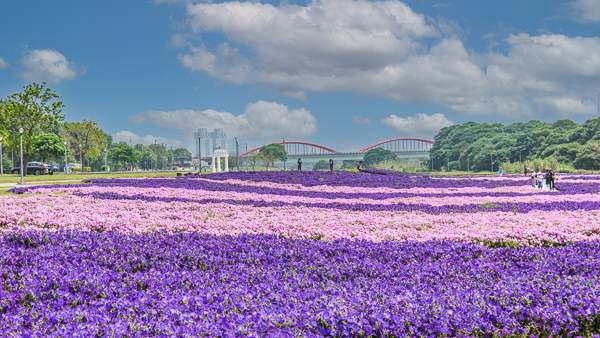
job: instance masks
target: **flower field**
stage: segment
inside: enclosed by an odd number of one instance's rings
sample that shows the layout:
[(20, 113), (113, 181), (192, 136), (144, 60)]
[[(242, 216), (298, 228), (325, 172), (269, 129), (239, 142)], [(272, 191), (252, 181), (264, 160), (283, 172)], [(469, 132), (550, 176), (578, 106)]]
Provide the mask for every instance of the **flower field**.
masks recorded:
[(144, 337), (148, 336), (207, 337), (520, 337), (595, 336), (600, 335), (600, 175), (560, 175), (556, 192), (532, 188), (530, 179), (520, 176), (488, 177), (435, 177), (373, 170), (370, 174), (347, 172), (239, 172), (172, 178), (130, 179), (96, 179), (84, 184), (12, 188), (18, 196), (0, 196), (0, 336)]

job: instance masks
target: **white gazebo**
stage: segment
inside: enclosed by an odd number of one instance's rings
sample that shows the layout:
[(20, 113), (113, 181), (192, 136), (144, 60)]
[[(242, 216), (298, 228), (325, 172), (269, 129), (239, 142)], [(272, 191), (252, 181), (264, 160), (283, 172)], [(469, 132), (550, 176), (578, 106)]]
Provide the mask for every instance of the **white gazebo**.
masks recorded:
[[(221, 157), (225, 157), (225, 172), (229, 172), (228, 161), (229, 153), (224, 149), (218, 149), (216, 150), (215, 150), (212, 156), (212, 172), (221, 172)], [(216, 164), (216, 169), (215, 166), (215, 162)]]

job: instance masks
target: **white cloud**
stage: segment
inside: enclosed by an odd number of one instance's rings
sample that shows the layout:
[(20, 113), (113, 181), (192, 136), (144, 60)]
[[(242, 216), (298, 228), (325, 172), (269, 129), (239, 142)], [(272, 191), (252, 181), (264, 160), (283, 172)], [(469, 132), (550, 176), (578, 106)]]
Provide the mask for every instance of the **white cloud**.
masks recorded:
[(316, 118), (307, 110), (303, 108), (297, 109), (291, 109), (285, 105), (274, 102), (259, 101), (247, 105), (244, 113), (236, 116), (228, 112), (223, 111), (207, 110), (202, 111), (194, 110), (159, 111), (151, 110), (139, 113), (128, 118), (128, 123), (142, 124), (149, 123), (165, 129), (176, 129), (184, 139), (192, 139), (195, 131), (200, 127), (223, 128), (231, 136), (238, 136), (247, 139), (278, 140), (284, 137), (290, 139), (306, 137), (312, 135), (318, 131)]
[[(507, 36), (504, 40), (507, 46), (507, 53), (479, 53), (467, 50), (459, 38), (450, 36), (460, 33), (460, 26), (439, 17), (436, 30), (429, 18), (417, 13), (401, 1), (331, 0), (315, 0), (304, 6), (283, 3), (277, 7), (256, 2), (237, 2), (189, 4), (185, 7), (188, 17), (189, 35), (198, 38), (205, 32), (222, 33), (225, 40), (218, 47), (192, 46), (177, 56), (181, 63), (192, 71), (205, 73), (219, 81), (240, 84), (266, 83), (272, 85), (276, 92), (304, 100), (309, 92), (353, 92), (368, 96), (384, 97), (408, 103), (442, 104), (460, 115), (498, 115), (515, 119), (529, 118), (548, 113), (548, 100), (570, 93), (564, 109), (551, 111), (558, 116), (571, 116), (593, 93), (581, 90), (600, 82), (600, 37), (572, 37), (556, 34), (529, 35), (525, 33)], [(498, 43), (492, 40), (490, 48)], [(489, 33), (484, 38), (494, 38)]]
[(134, 146), (140, 143), (146, 146), (157, 143), (158, 144), (166, 144), (167, 148), (173, 147), (174, 149), (179, 148), (186, 148), (186, 145), (182, 142), (178, 140), (174, 139), (168, 139), (163, 137), (157, 136), (148, 135), (144, 136), (140, 136), (130, 131), (120, 131), (112, 134), (113, 143), (119, 143), (122, 141), (127, 142), (128, 145)]
[(10, 65), (8, 62), (7, 62), (2, 58), (0, 58), (0, 69), (5, 69), (11, 66)]
[(21, 60), (23, 71), (18, 75), (22, 78), (29, 81), (45, 81), (59, 84), (64, 81), (74, 79), (77, 75), (81, 75), (85, 74), (85, 69), (77, 66), (75, 63), (67, 61), (64, 55), (57, 51), (48, 49), (42, 50), (35, 50), (27, 51), (25, 55)]
[(584, 22), (596, 22), (600, 21), (600, 5), (597, 0), (575, 0), (572, 4), (576, 11), (577, 21)]
[(402, 136), (433, 136), (438, 133), (441, 128), (453, 125), (453, 121), (447, 119), (444, 115), (439, 113), (430, 115), (419, 113), (414, 116), (410, 116), (405, 118), (399, 117), (393, 114), (380, 121), (381, 123), (390, 127), (394, 130), (397, 135)]
[(371, 119), (367, 118), (363, 118), (362, 116), (353, 115), (349, 115), (351, 116), (351, 122), (355, 124), (362, 125), (366, 125), (371, 123), (372, 122)]

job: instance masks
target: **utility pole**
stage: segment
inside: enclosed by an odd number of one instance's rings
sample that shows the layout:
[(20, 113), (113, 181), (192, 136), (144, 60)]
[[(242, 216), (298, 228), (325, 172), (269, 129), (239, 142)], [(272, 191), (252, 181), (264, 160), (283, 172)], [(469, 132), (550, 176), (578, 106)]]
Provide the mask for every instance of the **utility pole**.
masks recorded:
[(157, 172), (158, 168), (158, 159), (157, 150), (157, 146), (156, 144), (157, 140), (155, 140), (155, 146), (154, 150), (156, 159), (155, 160), (155, 169)]
[[(285, 137), (283, 137), (283, 141), (284, 153), (285, 151)], [(286, 169), (286, 161), (284, 161), (284, 172)]]
[(247, 160), (248, 156), (247, 152), (248, 150), (247, 151), (248, 146), (247, 142), (245, 142), (245, 146), (246, 152), (245, 151), (246, 163), (246, 167), (248, 171), (248, 164)]
[(447, 156), (447, 171), (449, 172), (450, 171), (449, 164), (449, 156)]
[(236, 166), (238, 172), (239, 170), (239, 146), (238, 142), (237, 137), (234, 137), (236, 145)]
[(21, 180), (20, 183), (23, 184), (23, 163), (22, 140), (22, 135), (24, 131), (23, 127), (19, 128), (20, 138), (20, 177)]
[(80, 155), (81, 169), (80, 174), (82, 174), (84, 170), (84, 165), (82, 159), (82, 144), (79, 144), (80, 150)]
[(525, 148), (519, 150), (520, 166), (520, 172), (523, 172), (522, 163), (522, 161), (521, 152), (527, 149)]
[(470, 156), (468, 153), (467, 157), (468, 163), (468, 173), (470, 173)]
[(67, 166), (68, 164), (67, 160), (68, 162), (67, 155), (67, 141), (65, 141), (67, 140), (63, 141), (64, 146), (65, 158), (65, 175), (68, 175), (68, 170)]
[(202, 171), (202, 165), (201, 148), (201, 133), (199, 133), (198, 136), (199, 154), (198, 152), (199, 163), (199, 167), (201, 173)]
[(107, 159), (107, 150), (106, 148), (104, 149), (105, 153), (105, 172), (108, 172)]
[(491, 161), (491, 171), (493, 175), (493, 154), (495, 154), (495, 152), (490, 152), (489, 155), (490, 153)]

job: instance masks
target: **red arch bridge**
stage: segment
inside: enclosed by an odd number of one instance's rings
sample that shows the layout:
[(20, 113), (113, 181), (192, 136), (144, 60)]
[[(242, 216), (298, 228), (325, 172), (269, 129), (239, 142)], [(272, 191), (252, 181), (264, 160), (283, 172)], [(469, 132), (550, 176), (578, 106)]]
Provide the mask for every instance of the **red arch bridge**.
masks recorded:
[[(376, 143), (361, 149), (355, 152), (339, 152), (333, 149), (320, 145), (306, 142), (296, 141), (277, 142), (283, 144), (288, 156), (288, 162), (296, 162), (297, 158), (302, 157), (304, 162), (309, 162), (318, 161), (322, 159), (345, 160), (360, 160), (368, 150), (375, 148), (382, 148), (394, 152), (398, 157), (406, 159), (423, 157), (428, 159), (430, 150), (434, 142), (429, 140), (416, 138), (397, 138)], [(247, 157), (259, 153), (260, 146), (246, 151), (240, 154), (240, 157)]]

